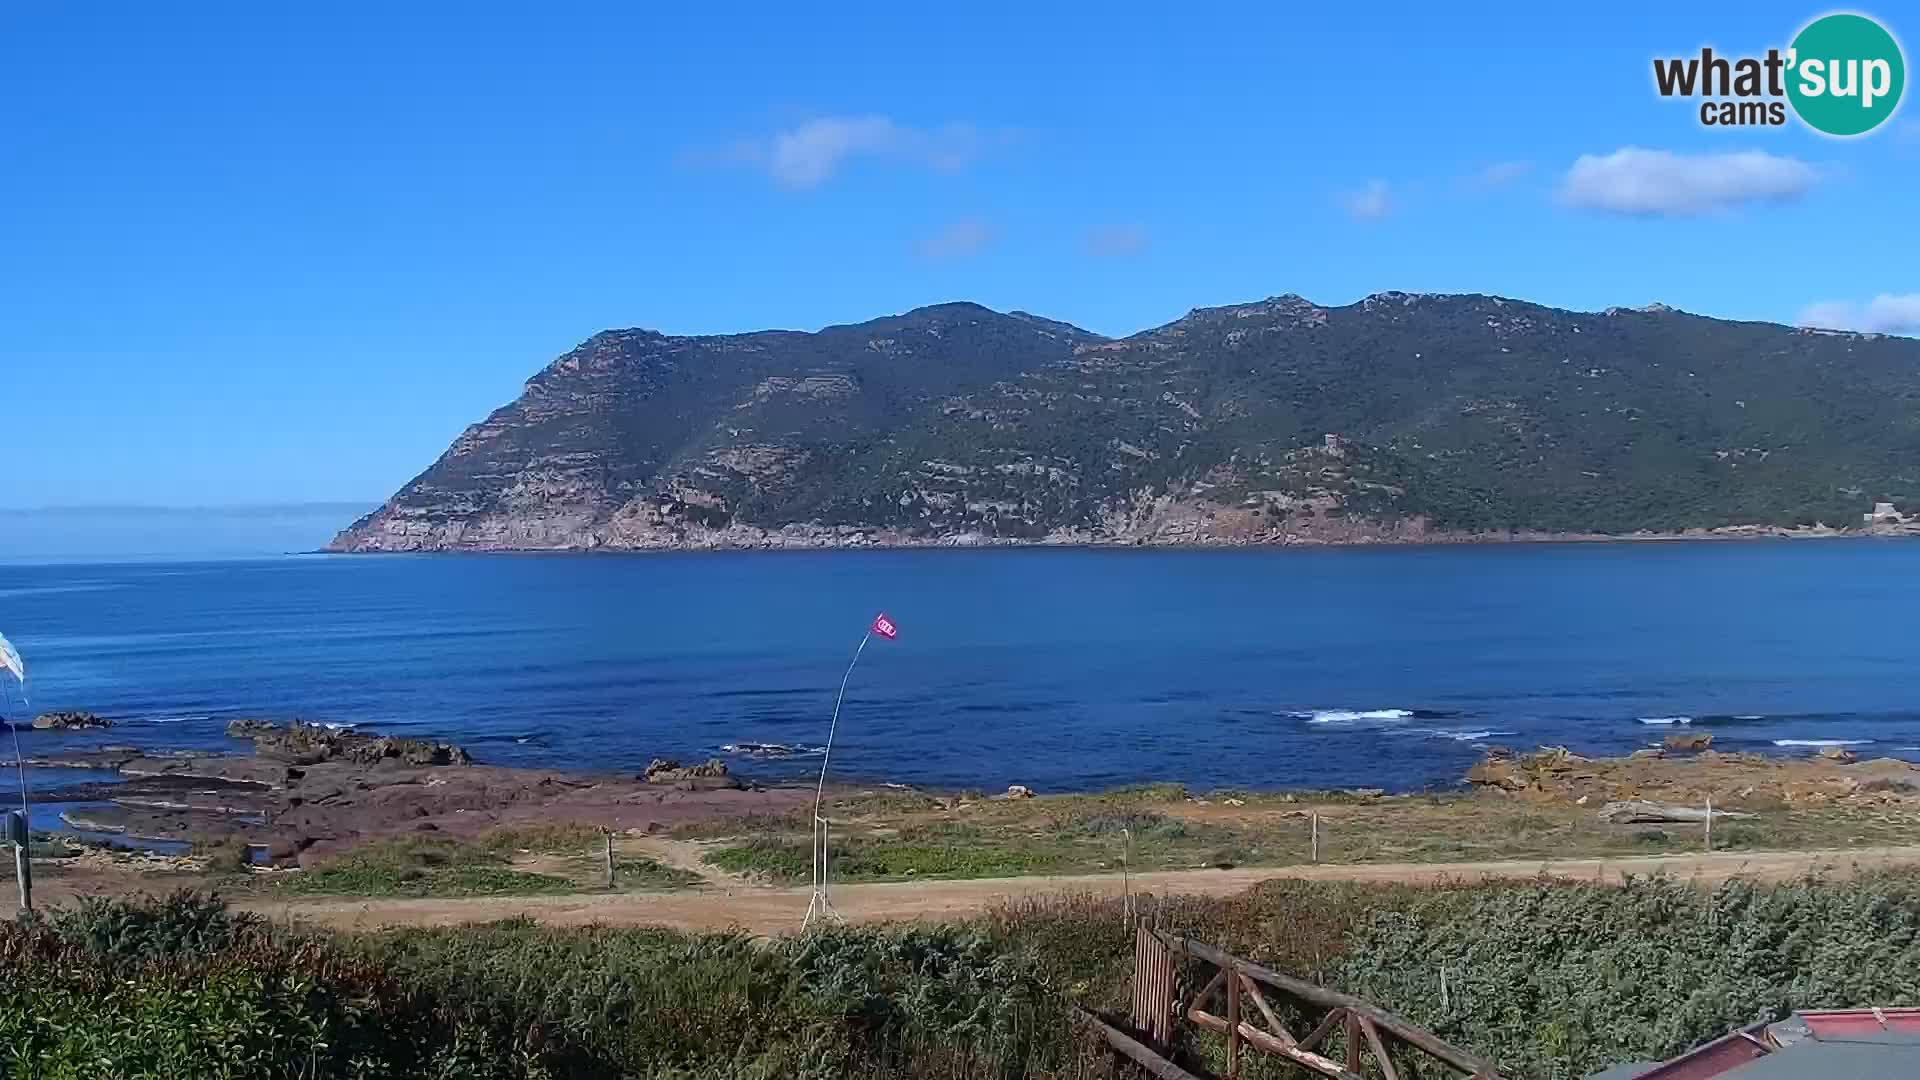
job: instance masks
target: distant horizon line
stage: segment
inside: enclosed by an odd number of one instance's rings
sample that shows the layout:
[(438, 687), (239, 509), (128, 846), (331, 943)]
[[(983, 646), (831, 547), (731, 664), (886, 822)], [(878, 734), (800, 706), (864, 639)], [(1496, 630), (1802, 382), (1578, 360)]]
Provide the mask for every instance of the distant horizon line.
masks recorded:
[(246, 502), (207, 504), (76, 503), (70, 504), (46, 504), (34, 506), (0, 506), (0, 515), (114, 513), (153, 513), (176, 514), (203, 513), (267, 513), (297, 510), (332, 511), (375, 508), (385, 503), (385, 497), (360, 500), (336, 499), (279, 502)]

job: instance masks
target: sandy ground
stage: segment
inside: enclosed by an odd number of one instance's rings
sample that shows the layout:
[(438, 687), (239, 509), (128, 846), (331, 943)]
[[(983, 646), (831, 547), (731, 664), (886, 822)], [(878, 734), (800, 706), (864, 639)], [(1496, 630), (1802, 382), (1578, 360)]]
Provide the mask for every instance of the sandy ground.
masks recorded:
[[(738, 929), (763, 935), (798, 931), (808, 903), (808, 889), (760, 887), (712, 878), (706, 887), (677, 893), (621, 893), (504, 898), (251, 901), (235, 904), (279, 920), (293, 920), (339, 929), (367, 930), (388, 926), (440, 926), (527, 916), (549, 925), (659, 925), (688, 930)], [(1789, 879), (1814, 872), (1841, 877), (1862, 869), (1920, 864), (1920, 847), (1888, 847), (1825, 852), (1727, 853), (1549, 861), (1361, 864), (1153, 872), (1132, 876), (1131, 886), (1137, 893), (1231, 895), (1264, 881), (1287, 878), (1338, 881), (1424, 883), (1452, 879), (1521, 878), (1543, 874), (1617, 882), (1623, 875), (1664, 874), (1708, 884), (1736, 876), (1767, 880)], [(839, 885), (831, 893), (834, 909), (848, 921), (870, 922), (936, 919), (970, 915), (1011, 899), (1047, 893), (1121, 894), (1124, 884), (1120, 875), (1104, 874)]]

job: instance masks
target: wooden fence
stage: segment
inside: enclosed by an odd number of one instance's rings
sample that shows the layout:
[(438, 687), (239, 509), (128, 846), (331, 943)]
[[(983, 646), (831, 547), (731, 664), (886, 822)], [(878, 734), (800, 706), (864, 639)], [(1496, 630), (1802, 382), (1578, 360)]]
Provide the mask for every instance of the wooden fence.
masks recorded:
[[(1422, 1080), (1421, 1064), (1437, 1066), (1432, 1076), (1466, 1075), (1474, 1080), (1503, 1080), (1494, 1065), (1442, 1040), (1429, 1031), (1361, 999), (1268, 969), (1188, 938), (1143, 926), (1137, 928), (1130, 1033), (1088, 1013), (1111, 1047), (1164, 1080), (1200, 1080), (1166, 1056), (1174, 1045), (1177, 1021), (1183, 1020), (1200, 1030), (1225, 1035), (1226, 1080), (1239, 1077), (1243, 1055), (1250, 1051), (1276, 1056), (1333, 1080)], [(1211, 976), (1188, 1002), (1177, 1000), (1183, 962)], [(1282, 1020), (1282, 1006), (1289, 1015), (1306, 1017), (1299, 1036)], [(1339, 1058), (1323, 1052), (1339, 1042)]]

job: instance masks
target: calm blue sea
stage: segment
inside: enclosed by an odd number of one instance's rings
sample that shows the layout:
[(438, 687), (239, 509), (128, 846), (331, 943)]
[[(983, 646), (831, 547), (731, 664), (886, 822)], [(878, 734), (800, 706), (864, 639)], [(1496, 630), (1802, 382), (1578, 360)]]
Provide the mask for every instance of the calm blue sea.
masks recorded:
[[(816, 769), (834, 691), (865, 626), (883, 608), (900, 624), (898, 641), (874, 641), (852, 676), (835, 762), (838, 776), (948, 787), (1086, 789), (1153, 779), (1207, 786), (1420, 786), (1453, 783), (1487, 743), (1621, 753), (1657, 740), (1686, 718), (1713, 731), (1718, 747), (1806, 753), (1823, 740), (1858, 742), (1863, 753), (1920, 757), (1920, 681), (1915, 680), (1920, 542), (1800, 541), (1527, 545), (1230, 552), (1030, 550), (553, 556), (311, 556), (201, 564), (0, 566), (0, 624), (31, 665), (32, 709), (89, 708), (123, 723), (105, 736), (24, 735), (41, 749), (109, 742), (221, 747), (230, 717), (296, 718), (455, 739), (489, 762), (626, 770), (665, 757), (736, 756), (740, 771), (773, 779)], [(751, 756), (724, 748), (779, 743), (787, 756)]]

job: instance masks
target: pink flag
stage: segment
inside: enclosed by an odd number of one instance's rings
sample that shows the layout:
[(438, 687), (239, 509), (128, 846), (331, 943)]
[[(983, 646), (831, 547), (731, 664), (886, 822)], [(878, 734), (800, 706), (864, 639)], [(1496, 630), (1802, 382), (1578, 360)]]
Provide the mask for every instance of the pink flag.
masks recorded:
[(885, 613), (877, 615), (871, 627), (872, 631), (890, 640), (897, 637), (897, 627)]

